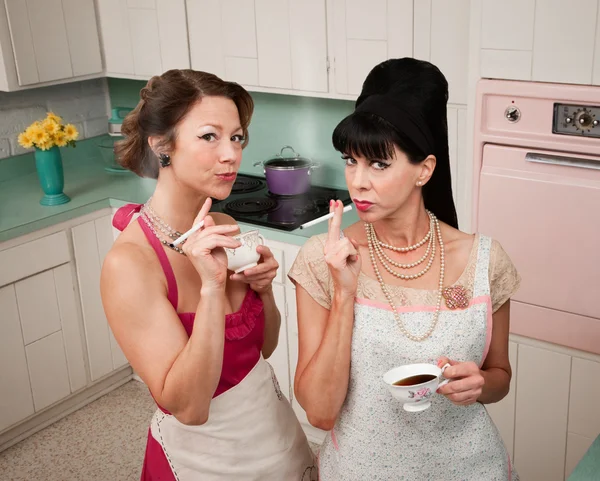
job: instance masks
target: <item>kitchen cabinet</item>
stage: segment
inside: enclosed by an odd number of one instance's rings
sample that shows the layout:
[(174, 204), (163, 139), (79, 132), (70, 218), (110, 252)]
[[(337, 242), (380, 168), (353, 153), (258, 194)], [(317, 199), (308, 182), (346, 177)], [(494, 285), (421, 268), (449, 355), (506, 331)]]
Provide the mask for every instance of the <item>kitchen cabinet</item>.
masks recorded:
[(72, 230), (73, 242), (83, 314), (83, 323), (85, 327), (85, 337), (89, 361), (91, 380), (95, 381), (115, 370), (127, 365), (127, 361), (115, 340), (109, 327), (105, 316), (100, 295), (100, 276), (102, 263), (113, 241), (113, 233), (111, 223), (111, 216), (106, 216), (77, 225)]
[(18, 246), (0, 250), (0, 263), (3, 267), (0, 277), (0, 309), (3, 321), (0, 325), (0, 379), (3, 394), (0, 400), (0, 431), (46, 408), (85, 386), (87, 381), (77, 313), (75, 287), (73, 276), (73, 261), (71, 257), (66, 233), (59, 232)]
[(470, 0), (457, 0), (450, 2), (443, 0), (420, 0), (414, 2), (414, 58), (430, 61), (442, 71), (449, 83), (449, 104), (467, 105), (468, 101), (469, 43)]
[(312, 92), (328, 92), (326, 23), (325, 0), (187, 0), (187, 17), (192, 68), (213, 73), (225, 79), (238, 82), (251, 89), (257, 87)]
[(69, 81), (103, 75), (103, 70), (99, 38), (94, 5), (94, 0), (4, 0), (4, 8), (0, 8), (0, 90), (16, 90), (22, 87)]
[(331, 0), (331, 13), (328, 19), (333, 49), (333, 62), (336, 93), (356, 96), (360, 93), (364, 79), (373, 67), (386, 59), (413, 55), (413, 0), (375, 0), (368, 2), (357, 0)]
[(499, 431), (510, 456), (514, 460), (514, 441), (515, 421), (516, 399), (516, 384), (518, 368), (518, 345), (514, 342), (509, 342), (509, 358), (513, 374), (510, 385), (510, 390), (508, 394), (504, 399), (497, 403), (485, 405), (487, 410)]
[(568, 408), (569, 398), (569, 382), (571, 366), (571, 358), (567, 355), (531, 346), (520, 345), (518, 351), (516, 417), (514, 447), (514, 463), (523, 481), (542, 479), (550, 481), (564, 480)]
[(7, 241), (0, 244), (0, 368), (0, 450), (55, 421), (131, 379), (132, 371), (112, 335), (103, 313), (99, 290), (100, 266), (115, 237), (110, 210), (101, 211)]
[[(279, 380), (280, 387), (290, 401), (293, 409), (309, 440), (316, 443), (321, 443), (325, 435), (325, 432), (309, 424), (305, 411), (296, 400), (294, 393), (294, 379), (298, 356), (298, 327), (296, 303), (295, 286), (287, 277), (287, 273), (291, 267), (300, 249), (300, 246), (273, 241), (267, 239), (266, 245), (273, 251), (280, 265), (278, 276), (274, 284), (275, 295), (282, 318), (282, 328), (278, 347), (269, 361), (273, 366)], [(285, 336), (282, 334), (285, 326)]]
[(114, 77), (148, 79), (153, 76), (173, 68), (185, 69), (190, 67), (185, 0), (97, 0), (100, 27), (105, 62), (106, 76)]
[(511, 0), (504, 2), (496, 2), (492, 0), (483, 0), (481, 8), (480, 62), (479, 66), (481, 77), (492, 78), (580, 84), (600, 84), (600, 40), (598, 34), (599, 25), (597, 21), (600, 14), (597, 0), (584, 0), (573, 4), (556, 0), (546, 0), (542, 2), (531, 0)]
[(290, 402), (292, 398), (292, 393), (290, 385), (290, 371), (288, 352), (288, 329), (286, 313), (287, 311), (285, 286), (274, 282), (273, 287), (274, 295), (276, 304), (280, 312), (281, 318), (281, 323), (278, 343), (277, 347), (268, 360), (269, 364), (272, 366), (278, 381), (281, 391)]

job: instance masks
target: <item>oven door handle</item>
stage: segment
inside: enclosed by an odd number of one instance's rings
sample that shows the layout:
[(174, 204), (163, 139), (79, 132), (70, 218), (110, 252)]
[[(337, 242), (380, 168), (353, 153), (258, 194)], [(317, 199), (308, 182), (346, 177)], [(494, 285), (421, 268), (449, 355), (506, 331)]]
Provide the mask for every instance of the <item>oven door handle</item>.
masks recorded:
[(530, 152), (526, 154), (526, 161), (536, 163), (566, 166), (583, 168), (595, 170), (600, 170), (600, 159), (594, 159), (580, 158), (565, 156), (543, 154)]

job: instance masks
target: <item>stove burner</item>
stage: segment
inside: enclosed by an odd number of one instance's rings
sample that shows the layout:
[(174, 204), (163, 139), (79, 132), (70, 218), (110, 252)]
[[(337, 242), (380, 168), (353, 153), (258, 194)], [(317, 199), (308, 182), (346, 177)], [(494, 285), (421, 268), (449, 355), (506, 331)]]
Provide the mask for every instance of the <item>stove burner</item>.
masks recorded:
[(259, 215), (270, 212), (277, 206), (277, 202), (273, 199), (256, 197), (258, 198), (247, 198), (236, 200), (229, 202), (225, 205), (225, 209), (231, 214)]
[(236, 194), (249, 193), (257, 191), (263, 188), (264, 184), (263, 180), (252, 178), (242, 177), (238, 177), (233, 185), (231, 193)]

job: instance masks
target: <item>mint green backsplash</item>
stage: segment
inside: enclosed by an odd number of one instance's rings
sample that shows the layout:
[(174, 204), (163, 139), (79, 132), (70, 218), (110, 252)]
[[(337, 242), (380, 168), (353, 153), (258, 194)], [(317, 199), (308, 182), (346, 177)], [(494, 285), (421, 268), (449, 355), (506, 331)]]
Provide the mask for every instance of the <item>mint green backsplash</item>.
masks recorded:
[[(280, 151), (283, 146), (290, 145), (301, 155), (321, 164), (321, 169), (314, 172), (313, 182), (317, 184), (345, 188), (344, 167), (340, 154), (333, 149), (331, 142), (331, 135), (336, 125), (353, 110), (353, 102), (347, 101), (251, 92), (256, 107), (250, 128), (250, 142), (244, 151), (241, 172), (262, 175), (262, 168), (253, 166), (254, 162), (268, 159)], [(108, 83), (112, 107), (134, 107), (139, 99), (139, 92), (146, 82), (120, 79), (109, 79)]]

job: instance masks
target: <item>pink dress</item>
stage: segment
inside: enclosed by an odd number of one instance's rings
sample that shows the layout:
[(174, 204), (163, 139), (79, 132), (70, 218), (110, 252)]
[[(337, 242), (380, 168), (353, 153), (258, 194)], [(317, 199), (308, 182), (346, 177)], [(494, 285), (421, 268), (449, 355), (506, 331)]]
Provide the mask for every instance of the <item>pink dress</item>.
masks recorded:
[[(149, 432), (141, 481), (183, 481), (188, 479), (275, 480), (286, 479), (302, 481), (316, 479), (316, 469), (309, 445), (288, 401), (281, 393), (272, 368), (262, 357), (265, 321), (262, 301), (256, 293), (249, 289), (239, 310), (226, 316), (223, 365), (220, 379), (212, 400), (208, 423), (201, 426), (184, 426), (159, 405)], [(167, 280), (168, 299), (176, 311), (178, 304), (178, 294), (176, 278), (163, 246), (142, 219), (138, 217), (138, 222), (157, 255)], [(247, 430), (242, 422), (230, 423), (228, 415), (222, 412), (233, 406), (234, 411), (239, 404), (242, 417), (244, 404), (254, 413), (265, 408), (264, 417), (252, 417)], [(141, 206), (129, 204), (117, 210), (112, 225), (122, 231)], [(177, 313), (189, 337), (192, 333), (195, 313)], [(263, 423), (274, 443), (266, 445), (261, 440), (251, 439), (255, 436), (266, 437), (263, 428), (257, 428), (256, 423)], [(243, 445), (256, 447), (251, 460), (235, 451)], [(210, 446), (220, 445), (224, 452), (210, 453)], [(273, 448), (281, 440), (286, 448)], [(262, 455), (269, 459), (264, 462), (256, 458)], [(230, 453), (227, 442), (234, 442)], [(254, 406), (248, 402), (248, 390)], [(280, 425), (283, 420), (288, 425)]]

